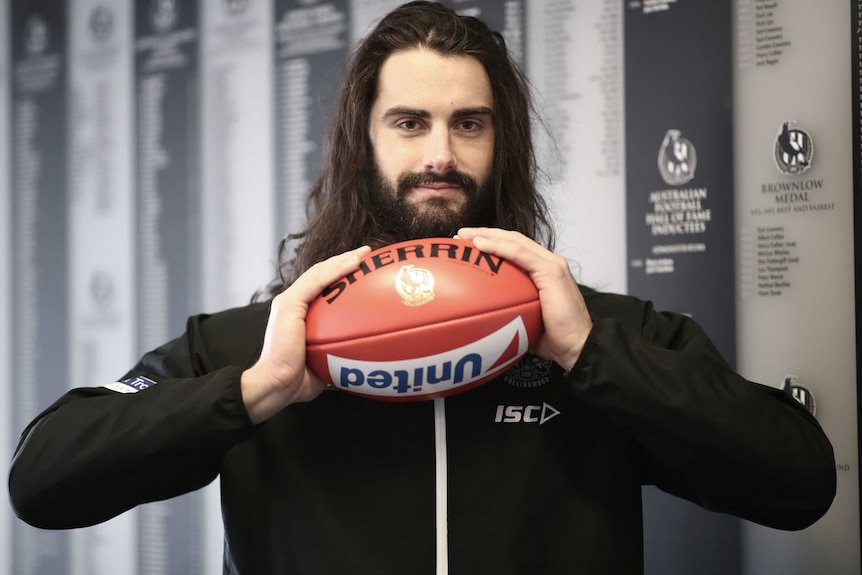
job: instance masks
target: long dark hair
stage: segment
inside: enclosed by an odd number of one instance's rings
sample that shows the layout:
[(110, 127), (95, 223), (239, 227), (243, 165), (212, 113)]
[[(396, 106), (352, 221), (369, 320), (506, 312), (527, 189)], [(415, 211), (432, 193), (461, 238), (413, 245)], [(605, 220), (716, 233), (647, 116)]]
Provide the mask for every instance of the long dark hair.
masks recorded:
[[(393, 52), (421, 47), (446, 55), (473, 56), (482, 63), (490, 80), (495, 108), (495, 154), (491, 181), (493, 188), (489, 220), (499, 227), (518, 231), (553, 249), (554, 233), (545, 201), (536, 188), (537, 167), (532, 137), (533, 109), (528, 85), (523, 73), (508, 52), (503, 38), (476, 18), (460, 16), (446, 6), (432, 2), (418, 1), (406, 4), (386, 15), (367, 38), (359, 45), (349, 61), (328, 137), (324, 167), (307, 201), (308, 222), (304, 231), (286, 238), (279, 247), (278, 268), (279, 278), (270, 286), (272, 292), (281, 291), (314, 263), (364, 244), (379, 247), (405, 238), (393, 237), (385, 221), (369, 207), (373, 205), (374, 160), (368, 133), (370, 111), (377, 95), (379, 70)], [(297, 240), (295, 255), (290, 258), (289, 247)]]

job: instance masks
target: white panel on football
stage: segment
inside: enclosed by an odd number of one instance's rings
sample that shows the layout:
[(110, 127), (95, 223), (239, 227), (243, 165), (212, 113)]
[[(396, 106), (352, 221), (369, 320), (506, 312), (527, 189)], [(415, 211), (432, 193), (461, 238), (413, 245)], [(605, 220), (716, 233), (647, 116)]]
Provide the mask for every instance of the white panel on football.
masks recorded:
[(849, 5), (843, 2), (828, 2), (736, 0), (737, 53), (734, 108), (737, 245), (738, 366), (744, 376), (778, 387), (789, 381), (797, 398), (807, 399), (834, 446), (838, 470), (838, 494), (828, 514), (815, 525), (801, 532), (781, 532), (750, 524), (744, 525), (744, 572), (752, 575), (817, 573), (852, 574), (860, 573), (856, 375), (855, 360), (852, 147), (851, 67)]

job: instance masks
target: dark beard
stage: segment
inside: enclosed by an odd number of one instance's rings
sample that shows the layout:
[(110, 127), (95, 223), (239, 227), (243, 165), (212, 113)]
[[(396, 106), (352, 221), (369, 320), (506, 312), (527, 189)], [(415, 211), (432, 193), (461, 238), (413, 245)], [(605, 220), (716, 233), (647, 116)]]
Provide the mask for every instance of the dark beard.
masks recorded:
[[(480, 188), (474, 179), (462, 173), (453, 171), (441, 176), (425, 173), (408, 172), (399, 177), (395, 190), (379, 171), (375, 167), (372, 185), (372, 201), (371, 210), (386, 234), (393, 236), (393, 242), (432, 237), (451, 237), (463, 226), (492, 226), (493, 216), (489, 201), (492, 187), (488, 182)], [(450, 201), (445, 198), (429, 198), (422, 201), (422, 208), (405, 200), (406, 196), (413, 187), (429, 183), (451, 183), (460, 186), (466, 195), (465, 203), (458, 208), (453, 208)]]

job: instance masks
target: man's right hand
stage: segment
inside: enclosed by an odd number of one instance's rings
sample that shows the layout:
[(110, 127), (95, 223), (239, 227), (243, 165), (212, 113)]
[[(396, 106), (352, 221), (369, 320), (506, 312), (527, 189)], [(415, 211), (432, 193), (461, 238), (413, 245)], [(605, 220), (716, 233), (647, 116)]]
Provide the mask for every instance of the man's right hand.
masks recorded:
[(315, 398), (322, 392), (326, 385), (306, 367), (306, 316), (309, 305), (324, 289), (345, 275), (356, 270), (362, 257), (371, 250), (367, 245), (357, 249), (334, 256), (311, 267), (288, 288), (273, 299), (260, 358), (252, 367), (243, 372), (241, 380), (242, 398), (252, 422), (256, 424), (268, 419), (292, 403), (309, 401)]

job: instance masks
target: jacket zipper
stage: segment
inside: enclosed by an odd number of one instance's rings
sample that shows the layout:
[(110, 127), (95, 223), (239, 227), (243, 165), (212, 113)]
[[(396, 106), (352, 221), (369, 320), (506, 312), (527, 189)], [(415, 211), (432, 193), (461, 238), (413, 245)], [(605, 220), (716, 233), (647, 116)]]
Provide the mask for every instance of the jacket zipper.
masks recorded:
[(436, 489), (436, 575), (448, 575), (448, 481), (445, 406), (445, 398), (438, 398), (434, 400), (435, 442), (436, 477), (435, 481)]

